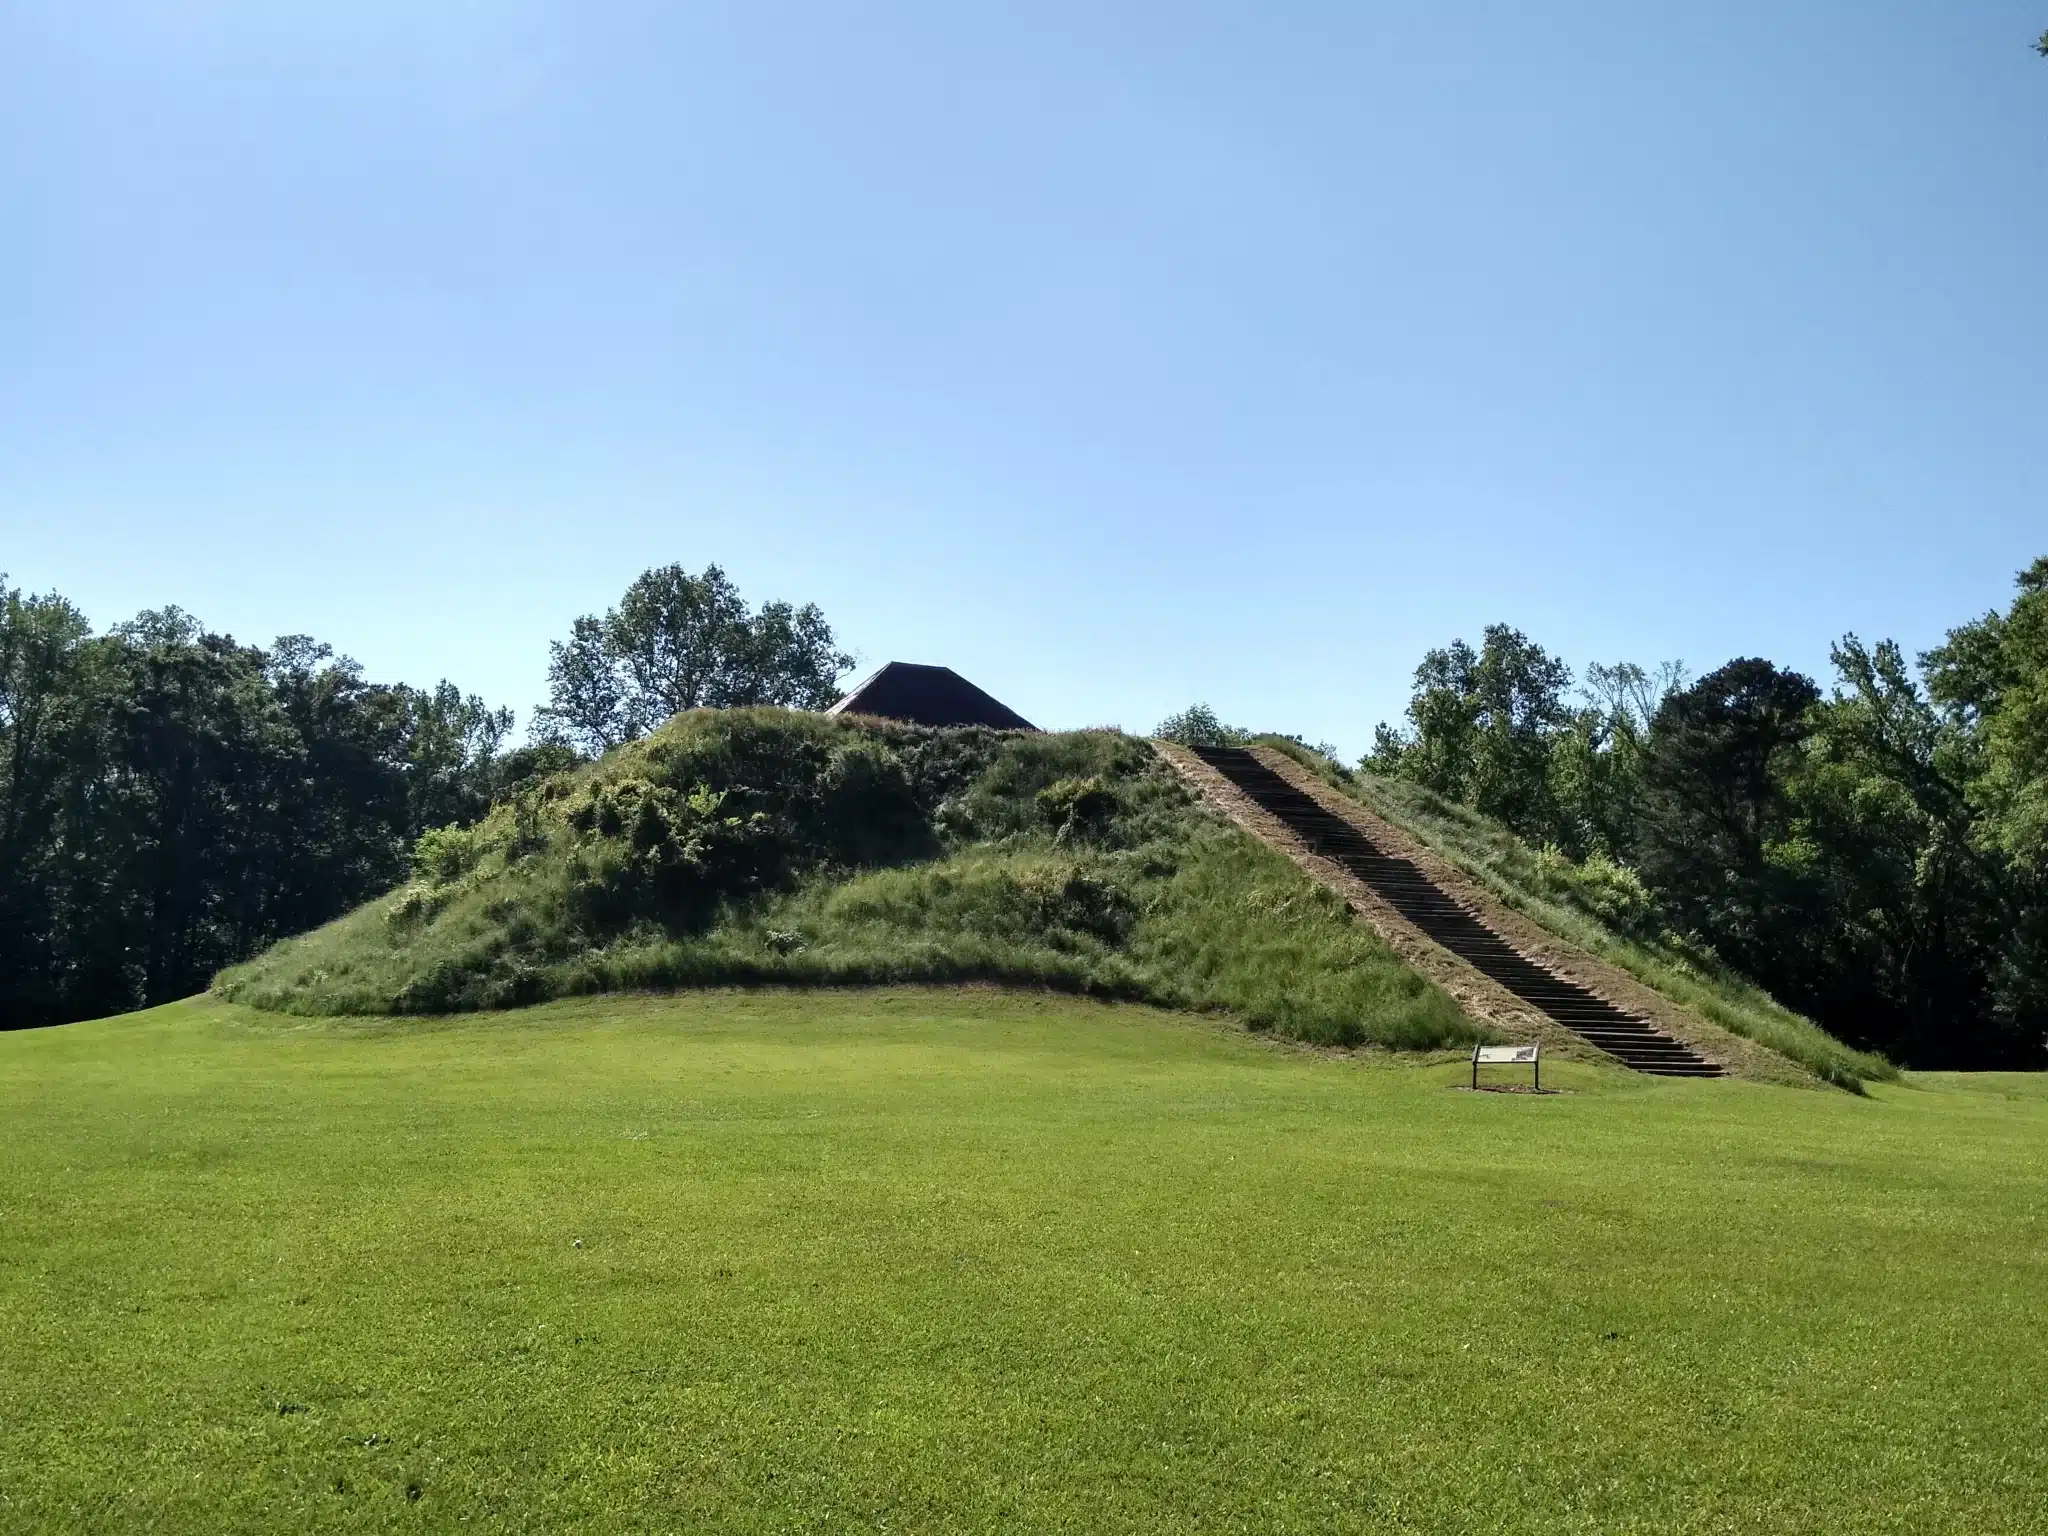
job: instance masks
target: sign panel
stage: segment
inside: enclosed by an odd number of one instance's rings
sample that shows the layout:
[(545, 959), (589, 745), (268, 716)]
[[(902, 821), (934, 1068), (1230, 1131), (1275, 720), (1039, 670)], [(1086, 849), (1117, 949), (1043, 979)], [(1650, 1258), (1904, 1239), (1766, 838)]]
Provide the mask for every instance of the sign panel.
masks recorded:
[(1532, 1064), (1538, 1060), (1540, 1044), (1504, 1046), (1480, 1046), (1475, 1049), (1475, 1064), (1500, 1064), (1505, 1065)]

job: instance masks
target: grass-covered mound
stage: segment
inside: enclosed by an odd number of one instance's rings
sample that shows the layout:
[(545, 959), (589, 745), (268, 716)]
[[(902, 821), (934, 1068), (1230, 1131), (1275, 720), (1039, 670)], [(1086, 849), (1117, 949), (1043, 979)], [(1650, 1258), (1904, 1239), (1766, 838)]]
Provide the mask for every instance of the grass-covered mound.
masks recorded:
[(1806, 1017), (1785, 1007), (1710, 954), (1664, 928), (1648, 890), (1633, 871), (1601, 856), (1577, 862), (1554, 848), (1537, 848), (1473, 808), (1450, 801), (1414, 783), (1349, 769), (1289, 738), (1267, 736), (1258, 743), (1284, 752), (1336, 788), (1418, 839), (1488, 889), (1506, 905), (1725, 1029), (1775, 1050), (1831, 1083), (1854, 1089), (1866, 1081), (1897, 1080), (1898, 1068), (1877, 1054), (1855, 1050)]
[(418, 847), (412, 884), (219, 977), (218, 995), (273, 1010), (307, 1014), (437, 1013), (520, 1005), (572, 994), (724, 984), (826, 984), (990, 980), (1235, 1013), (1251, 1024), (1317, 1043), (1425, 1048), (1469, 1042), (1482, 1032), (1450, 999), (1400, 962), (1344, 904), (1253, 838), (1204, 811), (1147, 743), (1106, 731), (1040, 735), (918, 728), (779, 710), (694, 711), (595, 764), (526, 789), (475, 827), (430, 833)]

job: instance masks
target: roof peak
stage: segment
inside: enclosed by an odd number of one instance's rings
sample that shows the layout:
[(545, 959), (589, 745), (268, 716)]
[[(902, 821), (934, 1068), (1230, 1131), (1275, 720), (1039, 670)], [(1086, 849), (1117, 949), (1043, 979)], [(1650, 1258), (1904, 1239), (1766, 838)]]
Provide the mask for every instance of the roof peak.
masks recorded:
[(930, 726), (978, 725), (1007, 730), (1036, 730), (1035, 726), (950, 668), (935, 664), (890, 661), (865, 678), (826, 712), (833, 714), (864, 714)]

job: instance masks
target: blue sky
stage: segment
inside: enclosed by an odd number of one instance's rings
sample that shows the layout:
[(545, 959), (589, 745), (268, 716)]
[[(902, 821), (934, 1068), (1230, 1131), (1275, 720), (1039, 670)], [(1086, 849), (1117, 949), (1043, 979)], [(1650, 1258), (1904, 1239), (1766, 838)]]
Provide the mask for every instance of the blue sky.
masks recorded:
[(2048, 22), (2043, 3), (1411, 4), (660, 4), (10, 0), (0, 24), (0, 571), (75, 599), (102, 625), (171, 601), (247, 641), (311, 631), (388, 679), (453, 679), (525, 714), (543, 695), (547, 643), (653, 563), (723, 564), (750, 596), (816, 600), (862, 657), (950, 663), (1043, 724), (1144, 727), (1198, 697), (1229, 718), (1364, 750), (1425, 648), (1505, 619), (1572, 661), (1763, 655), (1825, 675), (1828, 643), (1846, 630), (1920, 647), (2009, 594), (2012, 572), (2048, 548), (2048, 66), (2028, 46)]

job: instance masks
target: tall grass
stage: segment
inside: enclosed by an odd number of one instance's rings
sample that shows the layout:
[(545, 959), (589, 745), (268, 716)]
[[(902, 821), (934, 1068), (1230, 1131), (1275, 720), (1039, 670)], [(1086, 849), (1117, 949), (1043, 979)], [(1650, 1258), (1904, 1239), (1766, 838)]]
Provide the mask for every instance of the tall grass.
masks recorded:
[(1899, 1070), (1882, 1056), (1852, 1049), (1677, 935), (1658, 931), (1649, 894), (1630, 870), (1602, 858), (1575, 862), (1553, 848), (1535, 848), (1488, 817), (1412, 783), (1347, 768), (1289, 738), (1264, 735), (1258, 743), (1283, 752), (1331, 785), (1429, 846), (1511, 908), (1623, 970), (1654, 990), (1728, 1030), (1777, 1051), (1833, 1084), (1858, 1091), (1865, 1080), (1897, 1080)]
[(681, 719), (651, 740), (500, 811), (478, 831), (428, 842), (416, 883), (219, 977), (219, 995), (272, 1010), (308, 1014), (390, 1014), (500, 1007), (574, 994), (726, 984), (845, 985), (986, 980), (1231, 1013), (1255, 1027), (1317, 1044), (1423, 1049), (1468, 1043), (1485, 1035), (1446, 995), (1400, 961), (1345, 904), (1254, 838), (1203, 810), (1147, 743), (1104, 731), (1005, 737), (933, 732), (760, 711)]

